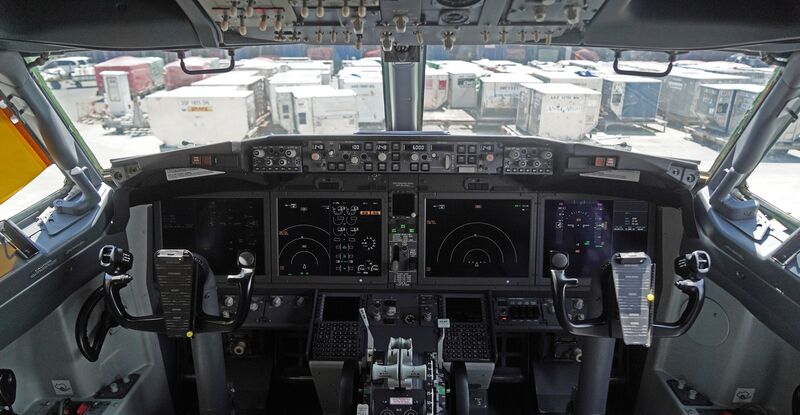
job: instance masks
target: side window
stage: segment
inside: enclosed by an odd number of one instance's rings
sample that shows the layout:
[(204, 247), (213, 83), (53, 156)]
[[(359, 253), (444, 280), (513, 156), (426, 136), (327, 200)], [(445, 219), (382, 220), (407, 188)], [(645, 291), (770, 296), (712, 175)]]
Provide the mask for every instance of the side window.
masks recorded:
[(53, 164), (26, 127), (12, 113), (9, 108), (2, 108), (0, 112), (0, 136), (3, 140), (3, 149), (0, 153), (0, 213), (0, 219), (7, 219), (35, 204), (63, 187), (65, 178), (62, 172)]
[(747, 179), (746, 184), (748, 190), (761, 199), (800, 220), (800, 124), (796, 120), (783, 133), (771, 150)]

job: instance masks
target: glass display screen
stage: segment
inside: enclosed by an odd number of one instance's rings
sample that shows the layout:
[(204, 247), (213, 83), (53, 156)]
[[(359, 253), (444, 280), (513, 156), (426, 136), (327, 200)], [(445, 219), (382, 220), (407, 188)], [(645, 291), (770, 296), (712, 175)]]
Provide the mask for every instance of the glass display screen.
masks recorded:
[(649, 215), (649, 207), (647, 202), (614, 200), (545, 200), (545, 226), (543, 240), (543, 247), (545, 254), (543, 263), (544, 277), (550, 278), (549, 251), (560, 251), (568, 254), (570, 265), (566, 271), (567, 277), (578, 278), (591, 278), (599, 275), (602, 266), (617, 252), (646, 252), (648, 247), (647, 235)]
[(252, 251), (256, 257), (256, 274), (265, 276), (264, 239), (264, 199), (251, 198), (186, 198), (161, 201), (161, 221), (162, 249), (187, 249), (204, 257), (208, 262), (213, 272), (217, 275), (237, 274), (239, 271), (237, 263), (238, 254), (246, 249)]
[(425, 203), (425, 272), (427, 277), (527, 278), (529, 274), (530, 240), (531, 230), (531, 201), (526, 199), (502, 200), (474, 199), (427, 199)]
[(382, 230), (382, 203), (380, 199), (279, 198), (278, 203), (278, 271), (280, 276), (381, 276)]
[(357, 321), (359, 318), (360, 297), (340, 297), (326, 296), (324, 302), (322, 320), (325, 321)]

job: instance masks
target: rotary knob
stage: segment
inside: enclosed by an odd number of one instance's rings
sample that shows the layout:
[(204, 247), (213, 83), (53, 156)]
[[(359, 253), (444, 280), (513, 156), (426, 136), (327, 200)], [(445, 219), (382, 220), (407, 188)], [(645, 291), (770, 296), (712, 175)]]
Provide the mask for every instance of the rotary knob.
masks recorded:
[(380, 153), (378, 153), (377, 157), (378, 161), (383, 162), (385, 162), (387, 159), (387, 154), (382, 152)]
[(350, 159), (351, 164), (356, 165), (359, 163), (359, 159), (358, 156), (353, 155)]
[(411, 161), (415, 161), (413, 162), (419, 161), (420, 158), (419, 154), (415, 153), (412, 153), (410, 156)]
[(311, 154), (311, 160), (314, 161), (319, 161), (321, 157), (319, 153), (315, 152)]
[(294, 158), (297, 154), (296, 150), (294, 149), (288, 149), (285, 151), (285, 155), (290, 158)]
[(542, 158), (546, 160), (550, 159), (553, 157), (553, 153), (550, 151), (544, 151), (542, 154)]
[(271, 305), (276, 308), (281, 306), (282, 304), (282, 297), (280, 296), (274, 296), (271, 301)]
[(261, 158), (265, 157), (266, 154), (264, 150), (262, 149), (254, 149), (253, 152), (253, 156), (257, 158)]
[(234, 305), (234, 298), (231, 296), (226, 296), (223, 301), (224, 305), (228, 307), (230, 307)]

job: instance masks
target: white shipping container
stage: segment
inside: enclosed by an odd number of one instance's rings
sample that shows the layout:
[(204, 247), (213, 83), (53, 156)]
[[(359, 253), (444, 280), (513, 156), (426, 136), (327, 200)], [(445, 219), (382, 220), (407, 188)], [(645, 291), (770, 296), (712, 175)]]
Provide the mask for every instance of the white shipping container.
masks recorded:
[(519, 97), (520, 84), (525, 83), (535, 83), (542, 82), (531, 76), (523, 74), (494, 73), (490, 75), (478, 78), (480, 94), (479, 92), (478, 113), (481, 117), (506, 117), (512, 119), (515, 117), (517, 109)]
[(594, 76), (589, 76), (579, 75), (576, 71), (562, 70), (550, 70), (534, 68), (529, 74), (539, 79), (543, 82), (550, 83), (567, 83), (591, 89), (601, 93), (603, 84), (602, 78)]
[(277, 113), (278, 119), (278, 123), (282, 128), (288, 132), (296, 132), (294, 105), (294, 97), (293, 93), (296, 91), (301, 92), (315, 91), (321, 93), (335, 89), (329, 85), (307, 85), (305, 86), (285, 86), (276, 88), (276, 104), (273, 111)]
[(290, 71), (314, 71), (322, 73), (329, 75), (329, 76), (333, 74), (333, 66), (332, 62), (328, 61), (301, 61), (299, 62), (287, 62)]
[(279, 120), (277, 111), (276, 88), (280, 87), (291, 86), (322, 85), (322, 79), (320, 74), (315, 72), (295, 71), (284, 72), (279, 73), (270, 78), (268, 84), (271, 113), (271, 119), (273, 123), (278, 124)]
[(327, 91), (299, 91), (293, 93), (294, 99), (295, 123), (298, 134), (348, 134), (355, 133), (358, 128), (358, 109), (356, 92), (349, 90), (338, 90), (334, 89)]
[(489, 73), (476, 65), (470, 64), (462, 65), (447, 65), (443, 69), (448, 72), (448, 96), (447, 94), (448, 107), (452, 109), (465, 109), (476, 108), (478, 101), (478, 77), (482, 76)]
[(168, 145), (179, 146), (185, 141), (200, 145), (223, 141), (237, 141), (247, 137), (256, 125), (255, 105), (253, 92), (229, 87), (206, 87), (188, 86), (169, 91), (160, 91), (145, 97), (144, 107), (147, 112), (151, 129), (154, 135)]
[(365, 76), (352, 75), (339, 78), (339, 89), (352, 90), (357, 94), (358, 112), (358, 120), (359, 124), (370, 125), (383, 124), (385, 119), (383, 86), (382, 77), (369, 75)]
[(257, 58), (252, 59), (247, 59), (236, 62), (235, 70), (254, 71), (258, 71), (259, 75), (268, 78), (278, 73), (288, 71), (288, 65), (284, 62), (276, 62), (265, 59)]
[(565, 140), (580, 140), (596, 126), (599, 116), (601, 93), (571, 84), (547, 83), (539, 84), (523, 84), (516, 125), (533, 135), (549, 138)]
[(440, 108), (447, 102), (449, 75), (446, 71), (429, 67), (425, 67), (425, 74), (424, 101), (424, 110), (435, 110)]
[(131, 111), (133, 100), (132, 102), (128, 77), (128, 72), (124, 71), (105, 71), (101, 73), (105, 87), (104, 90), (104, 102), (108, 107), (108, 111), (115, 116), (123, 116)]
[(206, 86), (211, 87), (215, 86), (232, 87), (253, 91), (256, 108), (256, 115), (259, 117), (266, 114), (268, 109), (268, 96), (266, 84), (266, 79), (260, 75), (258, 71), (243, 71), (237, 71), (229, 72), (217, 75), (192, 83), (193, 86)]

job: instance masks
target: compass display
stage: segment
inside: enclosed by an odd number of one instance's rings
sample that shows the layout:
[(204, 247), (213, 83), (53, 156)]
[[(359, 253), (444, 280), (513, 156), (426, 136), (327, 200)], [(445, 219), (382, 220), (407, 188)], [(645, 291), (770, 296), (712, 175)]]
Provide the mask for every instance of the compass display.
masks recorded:
[(381, 276), (381, 252), (382, 203), (380, 199), (329, 199), (307, 198), (278, 198), (278, 271), (280, 276)]
[(427, 199), (425, 213), (425, 271), (427, 277), (444, 277), (527, 278), (529, 274), (530, 240), (531, 230), (531, 200), (445, 199)]
[[(543, 240), (545, 256), (551, 251), (560, 251), (568, 254), (570, 264), (567, 270), (567, 276), (577, 278), (588, 278), (599, 275), (600, 269), (615, 252), (647, 251), (647, 229), (649, 213), (649, 205), (645, 202), (639, 201), (607, 200), (545, 200), (545, 227)], [(549, 263), (546, 259), (543, 263), (544, 269), (544, 276), (549, 278)]]

